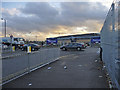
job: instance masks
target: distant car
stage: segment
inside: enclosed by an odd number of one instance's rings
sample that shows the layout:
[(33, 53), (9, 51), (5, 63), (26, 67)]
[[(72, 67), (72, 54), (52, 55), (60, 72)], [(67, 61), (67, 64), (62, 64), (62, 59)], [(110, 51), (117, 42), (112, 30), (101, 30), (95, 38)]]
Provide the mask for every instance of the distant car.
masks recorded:
[(65, 51), (69, 49), (75, 49), (79, 51), (83, 49), (84, 49), (84, 45), (83, 45), (79, 43), (69, 43), (71, 44), (61, 46), (60, 49)]
[(56, 46), (58, 44), (53, 43), (53, 46)]
[(90, 46), (90, 43), (86, 43), (87, 46)]
[(47, 46), (47, 44), (43, 44), (42, 46)]
[(87, 45), (86, 43), (79, 43), (83, 45), (84, 49), (88, 46)]
[(31, 46), (31, 51), (35, 51), (40, 49), (40, 45), (33, 43), (29, 43), (31, 44), (26, 44), (23, 46), (21, 48), (22, 51), (27, 51), (27, 47), (30, 46)]
[(0, 48), (3, 49), (8, 49), (8, 46), (3, 44), (0, 44)]

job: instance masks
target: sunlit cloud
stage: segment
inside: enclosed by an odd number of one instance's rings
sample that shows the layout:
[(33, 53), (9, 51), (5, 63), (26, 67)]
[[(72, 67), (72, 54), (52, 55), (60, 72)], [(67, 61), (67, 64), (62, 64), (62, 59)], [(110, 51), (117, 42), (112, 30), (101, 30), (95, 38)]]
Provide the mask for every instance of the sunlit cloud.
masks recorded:
[[(23, 5), (25, 6), (18, 8), (17, 7), (11, 8), (9, 9), (8, 7), (6, 8), (5, 9), (3, 5), (2, 12), (3, 18), (4, 18), (8, 21), (7, 24), (7, 36), (9, 36), (9, 34), (13, 34), (14, 37), (22, 37), (28, 40), (36, 40), (37, 37), (37, 40), (44, 40), (49, 37), (55, 37), (64, 35), (81, 34), (94, 32), (98, 32), (100, 31), (103, 24), (105, 18), (109, 9), (109, 5), (111, 4), (106, 5), (106, 4), (101, 2), (97, 3), (97, 2), (92, 3), (88, 2), (85, 3), (81, 2), (77, 3), (73, 2), (69, 3), (62, 2), (54, 3), (51, 2), (47, 3), (48, 2), (40, 3), (41, 2), (37, 3), (29, 2), (25, 4)], [(20, 7), (22, 5), (21, 3)], [(3, 22), (2, 22), (3, 24), (5, 23)], [(10, 2), (13, 3), (15, 2)], [(9, 2), (8, 4), (10, 4)]]
[(20, 13), (20, 11), (16, 8), (9, 9), (7, 8), (8, 9), (2, 8), (2, 12), (8, 13), (12, 16), (15, 15), (19, 15)]

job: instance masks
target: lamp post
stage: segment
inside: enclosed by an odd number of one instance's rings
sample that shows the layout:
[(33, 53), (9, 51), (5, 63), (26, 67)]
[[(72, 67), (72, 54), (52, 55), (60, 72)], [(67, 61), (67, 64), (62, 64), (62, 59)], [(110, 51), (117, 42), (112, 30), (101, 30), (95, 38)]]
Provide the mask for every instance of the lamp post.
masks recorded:
[(3, 18), (0, 19), (3, 20), (4, 20), (4, 24), (5, 32), (5, 36), (3, 37), (6, 37), (6, 24), (7, 20)]

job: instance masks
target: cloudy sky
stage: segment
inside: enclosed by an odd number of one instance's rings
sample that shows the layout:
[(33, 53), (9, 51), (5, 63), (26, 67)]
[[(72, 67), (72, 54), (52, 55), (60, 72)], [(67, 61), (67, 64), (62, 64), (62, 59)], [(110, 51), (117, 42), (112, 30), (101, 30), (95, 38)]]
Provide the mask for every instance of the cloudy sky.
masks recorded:
[[(3, 2), (2, 5), (2, 17), (7, 20), (7, 35), (12, 34), (15, 36), (13, 37), (23, 37), (26, 39), (36, 40), (36, 35), (38, 39), (39, 40), (44, 40), (49, 37), (53, 37), (65, 35), (80, 34), (87, 33), (100, 32), (101, 29), (106, 16), (109, 9), (110, 8), (112, 0), (111, 1), (111, 2)], [(4, 26), (4, 22), (2, 20), (3, 24)], [(4, 28), (3, 26), (3, 30), (4, 32)]]

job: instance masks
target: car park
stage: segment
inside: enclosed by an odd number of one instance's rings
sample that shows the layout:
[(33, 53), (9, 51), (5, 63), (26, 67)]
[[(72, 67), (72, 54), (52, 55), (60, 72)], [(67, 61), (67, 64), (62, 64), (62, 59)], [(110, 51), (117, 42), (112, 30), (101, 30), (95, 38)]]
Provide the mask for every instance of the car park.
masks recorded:
[(31, 44), (26, 44), (23, 46), (21, 48), (22, 51), (27, 51), (27, 49), (30, 45), (31, 47), (31, 51), (35, 51), (40, 49), (40, 45), (33, 43), (29, 43)]
[(60, 47), (60, 49), (65, 51), (70, 49), (74, 49), (79, 51), (83, 49), (84, 49), (84, 45), (83, 45), (79, 43), (69, 43), (71, 44), (64, 45)]

